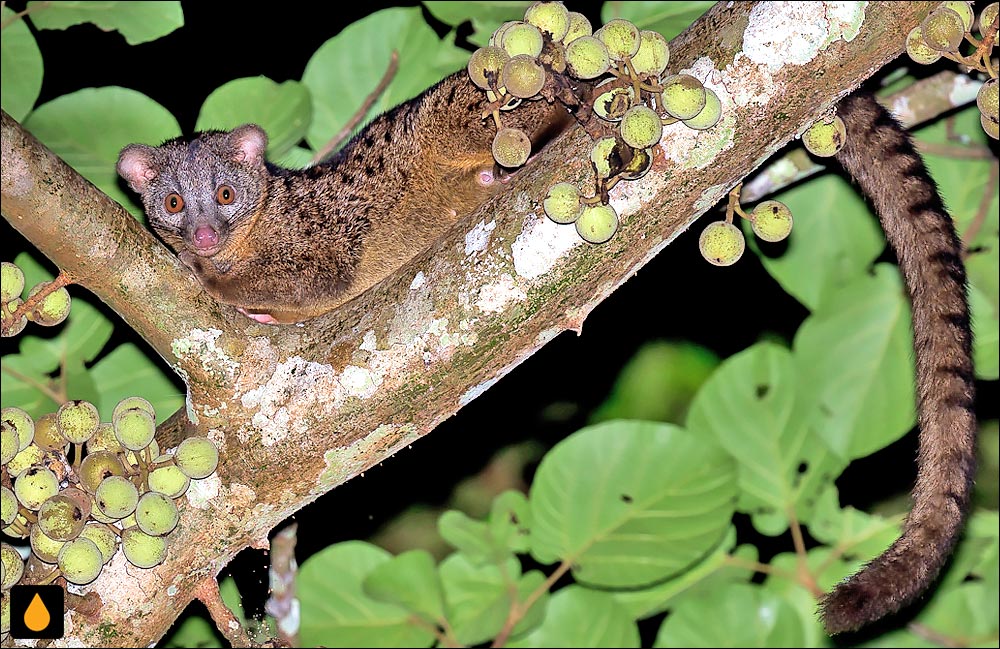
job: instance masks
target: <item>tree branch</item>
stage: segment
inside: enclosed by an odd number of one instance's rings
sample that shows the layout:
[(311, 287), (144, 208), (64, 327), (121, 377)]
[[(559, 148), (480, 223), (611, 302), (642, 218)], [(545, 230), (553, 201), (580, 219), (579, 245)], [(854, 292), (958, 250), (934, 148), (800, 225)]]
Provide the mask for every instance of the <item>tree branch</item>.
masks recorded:
[(82, 644), (144, 646), (160, 638), (206, 577), (214, 576), (245, 546), (262, 543), (271, 529), (299, 508), (426, 434), (565, 329), (579, 330), (590, 311), (748, 174), (899, 52), (907, 32), (936, 4), (881, 2), (833, 6), (818, 2), (792, 5), (773, 3), (720, 3), (671, 43), (673, 71), (690, 70), (723, 98), (724, 120), (713, 130), (696, 133), (679, 124), (666, 128), (650, 173), (640, 181), (621, 183), (610, 194), (623, 222), (617, 237), (600, 247), (582, 243), (572, 227), (555, 225), (542, 214), (540, 204), (548, 186), (557, 180), (584, 181), (589, 177), (588, 138), (578, 127), (562, 136), (512, 179), (508, 190), (382, 284), (335, 312), (300, 327), (265, 327), (251, 323), (231, 309), (214, 303), (179, 263), (116, 204), (76, 174), (4, 114), (2, 124), (2, 195), (4, 216), (56, 264), (114, 308), (189, 382), (187, 416), (177, 414), (160, 432), (206, 434), (219, 444), (222, 458), (217, 475), (194, 485), (181, 505), (181, 524), (172, 535), (167, 562), (150, 571), (130, 567), (119, 553), (89, 590), (100, 593), (104, 603), (98, 614), (73, 614), (67, 627)]

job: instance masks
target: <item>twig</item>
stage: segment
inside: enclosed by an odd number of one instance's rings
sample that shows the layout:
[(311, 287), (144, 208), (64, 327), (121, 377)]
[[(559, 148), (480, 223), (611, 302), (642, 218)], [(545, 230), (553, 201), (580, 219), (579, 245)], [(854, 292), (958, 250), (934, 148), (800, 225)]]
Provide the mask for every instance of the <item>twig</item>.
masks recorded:
[[(0, 32), (15, 22), (34, 12), (48, 8), (51, 3), (47, 1), (39, 2), (17, 13), (1, 23), (0, 24)], [(3, 6), (7, 5), (4, 1)]]
[(34, 295), (25, 300), (11, 315), (11, 321), (16, 322), (40, 304), (46, 297), (60, 288), (74, 283), (74, 281), (66, 272), (62, 272), (52, 281), (48, 283)]
[(564, 560), (549, 577), (522, 602), (518, 602), (516, 599), (512, 600), (511, 607), (504, 625), (492, 643), (490, 647), (503, 647), (517, 624), (530, 610), (535, 603), (544, 593), (548, 592), (557, 581), (570, 569), (572, 564), (570, 560)]
[(205, 577), (194, 591), (194, 596), (205, 605), (213, 621), (220, 632), (234, 647), (249, 647), (256, 646), (251, 639), (242, 625), (222, 600), (217, 579), (213, 577)]
[(322, 162), (340, 146), (353, 132), (361, 122), (372, 106), (384, 92), (398, 70), (398, 52), (393, 49), (389, 64), (381, 80), (373, 92), (369, 94), (361, 106), (348, 123), (319, 151), (315, 154), (311, 161), (312, 165)]

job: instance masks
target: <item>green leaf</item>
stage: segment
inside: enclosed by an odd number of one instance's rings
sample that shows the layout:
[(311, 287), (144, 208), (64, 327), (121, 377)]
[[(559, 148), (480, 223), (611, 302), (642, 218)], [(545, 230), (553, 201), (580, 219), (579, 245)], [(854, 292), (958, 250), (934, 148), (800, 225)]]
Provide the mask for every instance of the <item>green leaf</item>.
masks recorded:
[[(789, 351), (773, 343), (759, 343), (725, 361), (704, 385), (695, 398), (687, 421), (689, 430), (715, 438), (736, 461), (740, 489), (739, 510), (754, 514), (754, 524), (764, 534), (778, 534), (786, 529), (788, 511), (794, 509), (800, 518), (807, 516), (809, 496), (839, 473), (830, 452), (819, 437), (809, 428), (807, 414), (800, 400), (802, 378)], [(814, 468), (823, 470), (818, 474), (826, 479), (806, 479)]]
[(636, 624), (623, 608), (607, 593), (595, 591), (574, 584), (560, 590), (550, 597), (544, 621), (541, 625), (525, 636), (509, 642), (508, 647), (559, 647), (640, 647), (640, 638)]
[(473, 563), (480, 564), (490, 561), (494, 558), (496, 549), (487, 523), (473, 519), (463, 512), (455, 510), (448, 510), (441, 515), (438, 520), (438, 532), (445, 541), (457, 549)]
[(884, 447), (903, 436), (915, 425), (913, 349), (910, 311), (896, 266), (878, 264), (873, 275), (862, 276), (830, 295), (821, 308), (806, 320), (797, 332), (793, 345), (800, 393), (814, 415), (810, 422), (834, 452), (846, 459), (862, 457)]
[(203, 617), (192, 615), (185, 619), (176, 630), (167, 637), (163, 647), (170, 648), (221, 648), (229, 644), (224, 645), (217, 632), (215, 626)]
[(537, 471), (530, 496), (533, 518), (531, 553), (539, 562), (570, 561), (576, 579), (592, 585), (633, 587), (647, 585), (682, 571), (711, 551), (728, 529), (736, 494), (735, 466), (725, 452), (704, 436), (700, 436), (673, 425), (648, 422), (614, 421), (583, 428), (555, 446), (543, 459)]
[(456, 27), (467, 21), (471, 21), (474, 30), (469, 39), (472, 43), (482, 46), (486, 44), (493, 32), (505, 22), (523, 20), (524, 12), (533, 2), (526, 1), (472, 2), (437, 1), (423, 1), (424, 5), (435, 18), (448, 25)]
[(120, 189), (116, 167), (119, 152), (125, 145), (136, 142), (156, 144), (180, 134), (180, 128), (176, 120), (167, 110), (145, 95), (130, 89), (111, 86), (99, 88), (88, 88), (59, 97), (40, 106), (25, 120), (24, 127), (77, 171), (134, 214), (141, 214), (141, 208)]
[(517, 553), (523, 553), (528, 551), (530, 546), (530, 535), (532, 519), (530, 505), (526, 497), (521, 491), (509, 490), (498, 495), (493, 501), (488, 524), (489, 532), (494, 544), (500, 549)]
[(264, 76), (237, 79), (224, 84), (211, 93), (202, 105), (196, 125), (196, 130), (228, 130), (247, 123), (255, 123), (262, 127), (268, 135), (267, 157), (272, 160), (284, 156), (304, 138), (311, 119), (312, 105), (308, 90), (303, 84), (291, 80), (278, 84)]
[(390, 647), (399, 646), (430, 647), (435, 640), (432, 633), (409, 622), (410, 614), (402, 607), (372, 600), (363, 591), (362, 582), (376, 567), (391, 560), (389, 553), (373, 545), (358, 541), (352, 541), (332, 545), (309, 558), (298, 573), (297, 588), (301, 603), (302, 622), (300, 639), (303, 646), (352, 647)]
[(717, 582), (740, 581), (747, 581), (754, 575), (753, 570), (730, 564), (731, 555), (747, 561), (757, 561), (757, 550), (755, 546), (745, 544), (734, 550), (736, 539), (736, 529), (731, 526), (726, 536), (710, 554), (686, 571), (651, 587), (637, 590), (627, 590), (612, 592), (614, 599), (626, 609), (632, 618), (643, 619), (669, 609), (679, 597), (695, 595), (707, 588), (713, 588)]
[(608, 399), (591, 415), (591, 423), (619, 418), (682, 423), (695, 393), (720, 362), (717, 356), (706, 348), (688, 342), (654, 341), (643, 345), (619, 373)]
[(448, 74), (467, 65), (468, 52), (457, 47), (451, 42), (440, 39), (424, 20), (419, 7), (384, 9), (352, 24), (322, 45), (306, 65), (302, 80), (311, 92), (313, 104), (313, 119), (306, 136), (312, 149), (320, 150), (357, 112), (369, 94), (373, 92), (388, 68), (392, 50), (399, 53), (399, 68), (392, 81), (366, 115), (365, 121), (415, 96)]
[(232, 576), (228, 576), (221, 581), (219, 585), (220, 596), (225, 605), (244, 628), (247, 628), (248, 623), (242, 601), (242, 597), (236, 584), (235, 580)]
[(123, 398), (131, 396), (141, 396), (151, 403), (156, 413), (157, 423), (161, 423), (183, 406), (184, 400), (183, 388), (174, 382), (171, 375), (165, 374), (149, 356), (133, 343), (123, 343), (111, 351), (91, 368), (91, 375), (100, 390), (99, 408), (102, 413), (102, 419), (109, 421), (114, 407)]
[(298, 146), (294, 146), (282, 155), (274, 158), (270, 161), (279, 166), (294, 169), (301, 169), (311, 165), (314, 154), (313, 150)]
[(493, 564), (478, 565), (463, 553), (454, 553), (441, 562), (439, 570), (447, 607), (447, 618), (456, 639), (464, 645), (481, 644), (494, 637), (502, 628), (510, 610), (510, 587), (520, 576), (520, 564), (512, 556), (501, 566)]
[(89, 1), (29, 2), (27, 7), (32, 10), (31, 19), (37, 29), (64, 29), (79, 24), (90, 22), (104, 31), (119, 31), (129, 44), (133, 45), (158, 39), (185, 24), (180, 1), (104, 1), (98, 2)]
[(1000, 626), (1000, 611), (996, 588), (984, 582), (966, 582), (953, 587), (937, 592), (916, 617), (915, 622), (936, 635), (963, 641), (962, 646), (996, 646), (996, 640)]
[(1000, 577), (996, 571), (998, 556), (1000, 556), (1000, 529), (997, 511), (976, 510), (971, 516), (953, 555), (950, 559), (940, 582), (942, 586), (956, 585), (968, 580), (980, 580), (993, 583), (995, 587)]
[(842, 553), (865, 558), (871, 558), (881, 553), (895, 541), (900, 532), (900, 520), (886, 519), (857, 510), (852, 507), (841, 508), (836, 487), (831, 484), (819, 497), (815, 512), (809, 523), (810, 534), (817, 540), (834, 547)]
[[(23, 20), (17, 20), (0, 32), (0, 106), (16, 120), (22, 121), (30, 112), (40, 93), (43, 75), (43, 62), (41, 54), (33, 35)], [(5, 6), (0, 9), (0, 21), (6, 22), (16, 13)]]
[(94, 359), (110, 338), (114, 326), (98, 310), (82, 299), (74, 297), (69, 318), (63, 325), (57, 326), (58, 332), (50, 338), (21, 335), (19, 353), (5, 355), (0, 363), (0, 372), (3, 376), (3, 406), (15, 405), (26, 410), (34, 417), (53, 411), (60, 405), (51, 399), (39, 386), (49, 386), (51, 372), (67, 371), (65, 378), (72, 381), (67, 387), (67, 398), (96, 399), (96, 389), (92, 379), (84, 369), (84, 365)]
[(805, 638), (798, 612), (779, 595), (754, 584), (731, 583), (720, 585), (715, 589), (700, 596), (686, 599), (678, 604), (660, 627), (654, 646), (659, 647), (806, 647)]
[(362, 582), (362, 587), (366, 595), (377, 601), (391, 603), (422, 616), (426, 621), (432, 624), (444, 619), (444, 595), (433, 557), (426, 550), (411, 550), (394, 557), (387, 561), (376, 566)]
[(691, 1), (673, 2), (617, 1), (609, 1), (604, 3), (601, 14), (601, 19), (605, 23), (615, 18), (621, 18), (629, 20), (642, 30), (650, 30), (658, 32), (669, 41), (689, 26), (715, 3)]
[[(816, 597), (798, 576), (801, 565), (801, 558), (794, 552), (784, 552), (773, 557), (769, 563), (772, 569), (763, 585), (765, 589), (778, 595), (797, 611), (802, 630), (806, 638), (803, 644), (793, 645), (807, 647), (832, 646), (828, 637), (820, 624)], [(858, 558), (848, 561), (835, 549), (823, 546), (807, 551), (805, 559), (805, 568), (815, 579), (821, 591), (828, 592), (838, 583), (848, 576), (855, 573), (863, 567), (865, 560)]]
[[(974, 335), (973, 344), (973, 357), (976, 376), (984, 380), (995, 380), (1000, 378), (1000, 321), (995, 303), (979, 288), (980, 284), (969, 284), (969, 297), (972, 327)], [(999, 242), (993, 249), (992, 255), (996, 257), (996, 252), (1000, 247)]]
[[(794, 226), (783, 254), (777, 257), (760, 256), (763, 265), (785, 290), (812, 311), (820, 308), (832, 292), (866, 273), (885, 247), (885, 240), (878, 221), (868, 208), (861, 195), (840, 177), (827, 173), (773, 197), (789, 206), (793, 214)], [(747, 224), (744, 229), (753, 249), (759, 251), (760, 245)]]

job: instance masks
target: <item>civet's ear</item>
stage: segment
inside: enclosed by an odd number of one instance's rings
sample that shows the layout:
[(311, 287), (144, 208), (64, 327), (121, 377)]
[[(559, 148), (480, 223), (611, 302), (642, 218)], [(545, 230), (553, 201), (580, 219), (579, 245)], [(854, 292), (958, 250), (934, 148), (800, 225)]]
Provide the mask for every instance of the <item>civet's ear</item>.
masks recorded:
[(122, 149), (117, 164), (117, 171), (128, 183), (133, 190), (139, 193), (144, 192), (150, 181), (155, 179), (160, 173), (155, 161), (155, 149), (146, 145), (136, 144), (131, 144)]
[(254, 166), (263, 165), (268, 141), (267, 133), (256, 124), (248, 124), (239, 127), (230, 132), (228, 137), (230, 146), (233, 152), (233, 159), (242, 163)]

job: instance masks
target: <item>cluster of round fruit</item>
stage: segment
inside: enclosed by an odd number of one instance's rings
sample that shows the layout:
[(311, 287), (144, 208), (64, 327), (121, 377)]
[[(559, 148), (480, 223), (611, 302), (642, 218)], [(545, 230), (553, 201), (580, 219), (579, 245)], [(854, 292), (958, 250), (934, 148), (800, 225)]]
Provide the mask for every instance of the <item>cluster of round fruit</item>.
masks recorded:
[[(609, 189), (620, 180), (638, 179), (649, 169), (652, 159), (651, 147), (661, 139), (663, 126), (679, 121), (697, 130), (713, 127), (721, 118), (721, 102), (716, 94), (691, 75), (663, 76), (669, 61), (669, 45), (659, 33), (640, 30), (628, 20), (613, 19), (595, 32), (584, 15), (567, 11), (561, 2), (537, 2), (528, 8), (522, 21), (504, 23), (493, 35), (488, 46), (474, 52), (467, 68), (473, 83), (486, 92), (498, 130), (492, 149), (495, 160), (504, 167), (515, 168), (525, 164), (531, 152), (531, 141), (523, 130), (503, 126), (500, 111), (515, 109), (522, 100), (564, 98), (552, 88), (584, 86), (594, 88), (591, 110), (602, 122), (606, 137), (597, 137), (591, 155), (596, 177), (594, 196), (587, 197), (570, 183), (558, 183), (551, 188), (543, 204), (547, 215), (559, 224), (575, 223), (580, 236), (590, 243), (604, 243), (618, 230), (618, 216), (606, 198)], [(568, 77), (577, 80), (567, 84), (555, 83)]]
[(748, 214), (739, 208), (738, 201), (732, 202), (726, 219), (710, 223), (702, 232), (699, 238), (699, 248), (703, 257), (713, 265), (730, 266), (740, 259), (745, 249), (745, 240), (742, 230), (732, 223), (733, 212), (748, 220), (754, 233), (762, 240), (770, 242), (777, 242), (789, 237), (793, 223), (791, 210), (784, 204), (775, 200), (767, 200), (760, 203)]
[[(148, 401), (139, 397), (129, 397), (116, 404), (111, 423), (101, 423), (98, 411), (89, 401), (70, 401), (35, 421), (26, 411), (11, 407), (3, 409), (0, 418), (2, 441), (2, 532), (10, 537), (30, 539), (31, 551), (42, 576), (33, 582), (42, 584), (61, 576), (73, 584), (87, 584), (95, 579), (121, 546), (125, 558), (137, 567), (150, 568), (165, 560), (168, 534), (177, 526), (179, 515), (175, 500), (186, 492), (192, 480), (205, 478), (215, 471), (219, 454), (214, 444), (206, 438), (188, 438), (171, 454), (161, 454), (155, 439), (155, 413)], [(18, 551), (7, 543), (0, 545), (3, 566), (2, 587), (4, 591), (21, 579), (25, 566)]]
[[(997, 81), (998, 69), (997, 61), (991, 58), (998, 36), (993, 26), (1000, 13), (1000, 3), (989, 4), (979, 13), (978, 30), (982, 42), (972, 35), (975, 15), (970, 1), (953, 0), (941, 3), (916, 27), (908, 35), (906, 41), (907, 54), (917, 63), (930, 64), (945, 57), (987, 74), (989, 78), (978, 93), (977, 104), (981, 114), (981, 124), (985, 132), (994, 139), (1000, 139), (1000, 92)], [(976, 49), (970, 56), (963, 56), (958, 49), (964, 41), (969, 41)], [(986, 48), (984, 43), (993, 30), (991, 47)]]
[[(15, 263), (3, 262), (0, 274), (0, 329), (3, 337), (15, 336), (23, 330), (29, 319), (42, 326), (54, 326), (64, 321), (69, 314), (71, 303), (70, 295), (64, 286), (52, 287), (52, 282), (43, 282), (36, 285), (30, 290), (25, 300), (20, 299), (25, 287), (25, 275)], [(33, 298), (40, 293), (44, 295), (30, 310), (14, 319), (15, 313), (24, 302)]]

